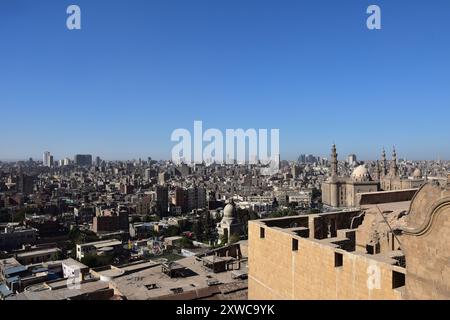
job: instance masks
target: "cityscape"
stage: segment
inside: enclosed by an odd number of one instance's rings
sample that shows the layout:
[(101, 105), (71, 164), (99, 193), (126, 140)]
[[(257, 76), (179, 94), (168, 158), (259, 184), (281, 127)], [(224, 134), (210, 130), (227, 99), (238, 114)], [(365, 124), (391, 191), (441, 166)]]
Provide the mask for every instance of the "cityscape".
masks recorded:
[[(272, 299), (448, 299), (447, 266), (429, 245), (434, 244), (445, 256), (447, 243), (439, 239), (447, 229), (450, 161), (398, 161), (395, 148), (389, 160), (383, 148), (377, 161), (360, 161), (355, 153), (338, 159), (337, 146), (333, 145), (328, 158), (302, 154), (297, 161), (280, 161), (278, 172), (269, 176), (261, 174), (262, 166), (257, 164), (197, 163), (175, 164), (171, 161), (158, 161), (151, 158), (126, 161), (106, 161), (88, 154), (81, 154), (57, 160), (47, 150), (41, 159), (0, 163), (0, 252), (1, 298), (7, 300), (45, 300), (86, 299), (90, 300), (207, 299), (223, 300)], [(430, 208), (442, 212), (429, 222)], [(320, 283), (309, 276), (317, 272), (324, 275)], [(427, 231), (417, 230), (425, 221)], [(423, 259), (433, 262), (423, 266)], [(373, 287), (367, 286), (373, 276)]]
[[(304, 312), (310, 300), (313, 313), (334, 318), (340, 308), (353, 311), (353, 305), (344, 306), (343, 301), (409, 301), (401, 312), (420, 306), (417, 300), (450, 301), (450, 83), (449, 0), (344, 0), (171, 0), (96, 1), (82, 0), (0, 0), (0, 8), (0, 230), (0, 315), (6, 318), (6, 307), (60, 317), (76, 311), (87, 317), (85, 305), (106, 304), (95, 308), (103, 318), (118, 317), (119, 305), (129, 318), (138, 309), (148, 317), (160, 309), (167, 316), (211, 318), (218, 315), (284, 318)], [(81, 305), (57, 312), (52, 305), (63, 304), (63, 308), (75, 301)], [(41, 308), (19, 308), (18, 303), (36, 301)], [(354, 315), (385, 311), (375, 306)]]

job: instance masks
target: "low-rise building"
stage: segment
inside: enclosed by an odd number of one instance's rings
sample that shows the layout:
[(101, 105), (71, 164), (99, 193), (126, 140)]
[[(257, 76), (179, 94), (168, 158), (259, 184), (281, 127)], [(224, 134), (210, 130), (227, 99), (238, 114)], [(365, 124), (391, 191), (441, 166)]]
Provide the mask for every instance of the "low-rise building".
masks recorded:
[(9, 251), (21, 248), (25, 244), (35, 244), (37, 239), (37, 230), (33, 228), (29, 228), (16, 225), (18, 224), (4, 224), (0, 226), (0, 250), (4, 250)]
[(80, 260), (89, 255), (97, 255), (105, 250), (112, 253), (116, 253), (120, 252), (123, 248), (122, 241), (116, 240), (103, 240), (105, 241), (100, 241), (82, 244), (78, 244), (76, 247), (76, 256), (78, 260)]

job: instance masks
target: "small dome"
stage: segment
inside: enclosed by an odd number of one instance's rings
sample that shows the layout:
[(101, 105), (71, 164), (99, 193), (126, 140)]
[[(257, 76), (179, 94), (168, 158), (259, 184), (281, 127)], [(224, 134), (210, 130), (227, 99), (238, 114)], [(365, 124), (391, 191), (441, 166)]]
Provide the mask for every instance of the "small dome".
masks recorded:
[(360, 182), (365, 181), (371, 181), (371, 177), (367, 168), (365, 165), (361, 165), (354, 169), (354, 170), (352, 174), (351, 175), (352, 180)]
[(224, 208), (224, 218), (234, 218), (235, 214), (234, 215), (235, 209), (234, 203), (232, 200), (231, 202), (227, 204)]
[(422, 173), (420, 169), (418, 168), (416, 168), (413, 173), (413, 177), (416, 178), (422, 178)]

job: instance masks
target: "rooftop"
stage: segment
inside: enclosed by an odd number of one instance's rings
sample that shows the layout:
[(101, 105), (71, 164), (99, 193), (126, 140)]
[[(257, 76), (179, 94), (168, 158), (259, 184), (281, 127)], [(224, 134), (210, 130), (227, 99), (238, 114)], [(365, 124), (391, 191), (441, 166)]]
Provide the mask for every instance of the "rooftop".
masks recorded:
[[(143, 300), (160, 298), (168, 295), (173, 297), (173, 294), (185, 294), (189, 292), (195, 296), (198, 291), (209, 287), (207, 282), (213, 279), (215, 284), (221, 284), (242, 283), (243, 281), (233, 279), (231, 272), (214, 273), (203, 267), (203, 261), (197, 257), (188, 257), (177, 261), (177, 266), (184, 268), (190, 271), (188, 276), (172, 278), (162, 272), (162, 265), (156, 265), (135, 273), (116, 278), (112, 282), (112, 286), (118, 290), (122, 294), (131, 300)], [(241, 264), (240, 270), (246, 271), (248, 266)], [(245, 290), (247, 286), (245, 280), (244, 286)]]

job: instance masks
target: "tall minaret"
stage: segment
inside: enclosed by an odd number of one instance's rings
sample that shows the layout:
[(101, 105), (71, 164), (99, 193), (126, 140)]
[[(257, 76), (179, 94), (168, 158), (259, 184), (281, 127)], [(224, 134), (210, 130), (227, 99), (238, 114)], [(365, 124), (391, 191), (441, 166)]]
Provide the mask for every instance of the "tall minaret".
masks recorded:
[(393, 149), (392, 157), (390, 165), (390, 175), (394, 177), (394, 176), (398, 176), (397, 156), (396, 153), (395, 146)]
[(383, 177), (384, 176), (387, 174), (387, 163), (385, 150), (383, 147), (382, 151), (381, 160), (381, 165), (382, 169), (381, 173)]
[(380, 161), (377, 160), (376, 163), (376, 168), (377, 180), (380, 180), (382, 176), (382, 170), (380, 165)]
[(331, 160), (331, 176), (333, 177), (337, 177), (338, 175), (338, 161), (337, 159), (338, 155), (336, 151), (336, 146), (334, 143), (332, 147)]

